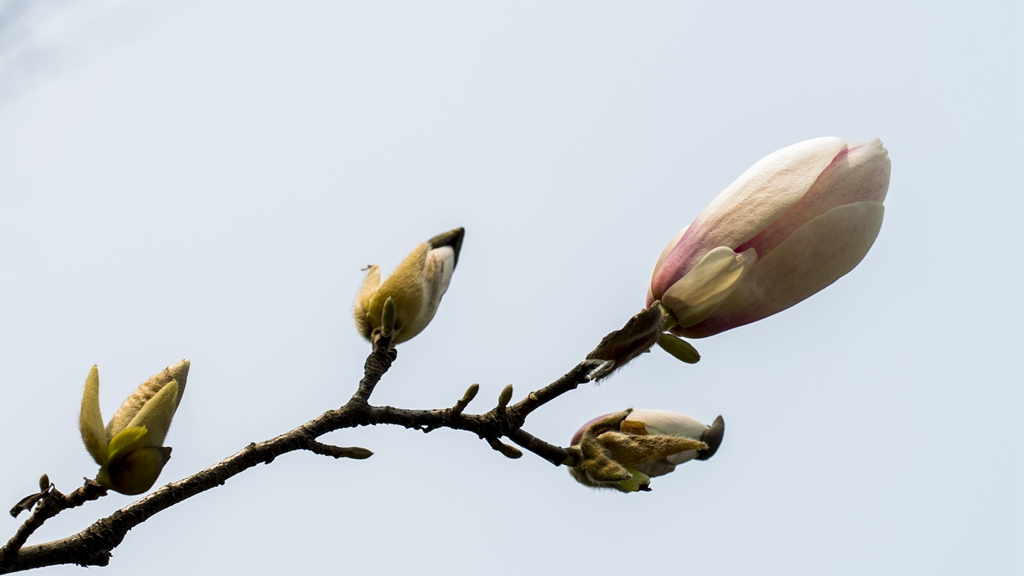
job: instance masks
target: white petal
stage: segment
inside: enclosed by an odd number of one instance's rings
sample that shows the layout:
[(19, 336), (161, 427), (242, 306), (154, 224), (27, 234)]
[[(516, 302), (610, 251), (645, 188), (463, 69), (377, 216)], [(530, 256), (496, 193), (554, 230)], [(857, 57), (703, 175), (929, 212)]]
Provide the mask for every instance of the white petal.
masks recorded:
[(861, 202), (836, 208), (813, 220), (796, 232), (752, 268), (728, 298), (709, 316), (701, 323), (683, 331), (683, 335), (691, 337), (705, 337), (770, 316), (796, 304), (828, 286), (853, 269), (869, 251), (881, 227), (885, 207), (879, 202)]
[[(626, 419), (643, 422), (648, 433), (690, 438), (696, 440), (700, 440), (708, 426), (688, 416), (670, 411), (636, 409)], [(698, 451), (690, 450), (668, 456), (667, 460), (676, 465), (684, 463), (697, 457)]]
[[(716, 244), (735, 247), (769, 225), (807, 192), (822, 172), (845, 147), (845, 140), (833, 137), (826, 137), (801, 142), (777, 151), (765, 157), (745, 172), (713, 201), (698, 218), (693, 227), (705, 227), (712, 225), (717, 228), (716, 233), (737, 241), (736, 245), (723, 240)], [(719, 226), (724, 220), (728, 221), (723, 230)]]
[[(427, 263), (425, 271), (425, 275), (436, 282), (434, 288), (437, 300), (445, 293), (449, 285), (455, 265), (455, 253), (453, 248), (449, 246), (444, 246), (430, 250), (427, 254)], [(436, 275), (436, 279), (431, 277)]]
[(699, 452), (695, 450), (688, 451), (679, 453), (666, 457), (667, 460), (673, 464), (678, 465), (692, 460), (698, 456)]
[(712, 250), (694, 267), (688, 273), (669, 288), (662, 297), (661, 302), (672, 311), (681, 327), (689, 327), (702, 321), (727, 299), (744, 275), (754, 264), (757, 259), (756, 253), (752, 248), (738, 255), (730, 248), (722, 246)]
[(816, 218), (837, 207), (862, 202), (883, 202), (888, 189), (891, 167), (887, 152), (878, 139), (872, 142), (851, 144), (849, 148), (838, 155), (822, 173), (807, 193), (767, 229), (737, 249), (755, 248), (760, 258), (764, 258), (794, 232)]
[(686, 415), (669, 411), (659, 410), (635, 409), (625, 420), (636, 421), (644, 423), (648, 433), (688, 438), (700, 441), (702, 435), (709, 427), (695, 419)]
[(725, 246), (736, 249), (772, 224), (808, 191), (821, 173), (846, 146), (845, 140), (833, 137), (826, 137), (801, 142), (779, 150), (763, 158), (745, 172), (706, 207), (689, 228), (663, 263), (664, 269), (652, 288), (656, 296), (660, 290), (666, 290), (671, 281), (686, 274), (706, 253), (718, 246)]

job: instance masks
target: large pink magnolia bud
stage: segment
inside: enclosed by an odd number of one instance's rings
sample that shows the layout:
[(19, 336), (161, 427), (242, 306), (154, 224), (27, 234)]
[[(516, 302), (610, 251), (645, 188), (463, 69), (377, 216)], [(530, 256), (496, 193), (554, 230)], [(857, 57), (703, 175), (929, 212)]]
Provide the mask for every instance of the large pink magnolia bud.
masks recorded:
[(697, 338), (709, 336), (768, 317), (794, 305), (821, 290), (852, 270), (866, 255), (880, 230), (890, 175), (890, 159), (880, 140), (850, 144), (839, 138), (827, 137), (800, 142), (771, 154), (756, 163), (727, 188), (689, 226), (677, 234), (664, 249), (654, 269), (647, 299), (648, 306), (657, 299), (674, 314), (678, 324), (673, 330), (677, 335)]

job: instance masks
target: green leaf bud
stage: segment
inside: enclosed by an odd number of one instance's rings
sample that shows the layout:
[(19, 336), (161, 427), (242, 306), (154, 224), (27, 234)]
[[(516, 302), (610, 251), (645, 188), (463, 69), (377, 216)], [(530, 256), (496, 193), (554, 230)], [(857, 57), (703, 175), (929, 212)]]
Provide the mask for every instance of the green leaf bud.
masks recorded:
[(467, 405), (475, 398), (479, 391), (480, 387), (478, 383), (475, 383), (468, 387), (463, 397), (459, 402), (464, 405)]
[(513, 393), (513, 385), (509, 384), (503, 389), (499, 395), (498, 402), (498, 406), (502, 408), (506, 407), (510, 401), (512, 397)]
[(504, 443), (498, 442), (495, 447), (501, 454), (510, 459), (516, 459), (521, 458), (523, 454), (518, 448)]
[(388, 296), (384, 304), (382, 314), (381, 332), (383, 336), (390, 336), (394, 330), (396, 319), (396, 306), (392, 297)]
[(372, 456), (373, 452), (365, 448), (359, 447), (347, 447), (343, 449), (344, 453), (342, 456), (353, 459), (366, 459)]
[(693, 364), (697, 363), (700, 359), (700, 353), (688, 342), (668, 333), (662, 333), (657, 340), (657, 344), (663, 349), (676, 358), (686, 363)]

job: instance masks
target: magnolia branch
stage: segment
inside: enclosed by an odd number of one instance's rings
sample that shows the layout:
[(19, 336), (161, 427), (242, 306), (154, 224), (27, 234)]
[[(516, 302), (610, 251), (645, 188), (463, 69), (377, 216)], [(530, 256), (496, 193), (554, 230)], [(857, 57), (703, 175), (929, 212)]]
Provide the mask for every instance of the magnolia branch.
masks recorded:
[[(220, 462), (180, 481), (167, 484), (141, 499), (92, 524), (81, 532), (60, 540), (24, 547), (28, 537), (48, 519), (64, 510), (104, 496), (108, 490), (90, 479), (67, 497), (52, 487), (25, 500), (39, 501), (34, 511), (7, 544), (0, 548), (0, 574), (62, 564), (106, 566), (113, 550), (122, 542), (128, 531), (160, 512), (198, 494), (225, 484), (228, 479), (261, 463), (269, 464), (283, 454), (300, 450), (337, 458), (365, 459), (373, 454), (364, 448), (334, 446), (317, 441), (320, 436), (341, 429), (373, 425), (397, 425), (427, 433), (441, 427), (472, 432), (508, 458), (516, 458), (523, 455), (518, 449), (501, 441), (502, 436), (555, 465), (575, 466), (583, 456), (577, 447), (565, 448), (545, 442), (522, 429), (528, 415), (543, 405), (595, 378), (597, 372), (602, 378), (624, 363), (620, 358), (601, 358), (598, 350), (554, 382), (529, 394), (520, 402), (510, 405), (511, 386), (503, 392), (496, 407), (483, 414), (465, 414), (464, 410), (480, 388), (475, 383), (451, 409), (415, 410), (370, 405), (369, 400), (375, 387), (397, 358), (397, 351), (390, 347), (391, 338), (375, 334), (373, 348), (365, 363), (364, 376), (349, 402), (273, 439), (251, 444)], [(621, 329), (608, 335), (602, 345), (620, 335), (631, 341), (636, 339), (627, 330), (642, 313)], [(626, 353), (632, 357), (642, 352), (631, 348)]]
[[(433, 318), (457, 265), (465, 230), (459, 227), (420, 243), (386, 280), (372, 264), (356, 297), (354, 317), (358, 331), (374, 344), (354, 396), (345, 404), (271, 440), (251, 444), (230, 457), (179, 482), (170, 483), (68, 538), (25, 548), (28, 538), (54, 515), (105, 495), (107, 487), (125, 494), (141, 494), (153, 485), (171, 451), (162, 444), (186, 382), (187, 360), (138, 387), (105, 427), (100, 416), (98, 371), (95, 365), (86, 382), (79, 425), (85, 447), (101, 467), (98, 476), (67, 496), (43, 478), (38, 492), (20, 500), (11, 512), (33, 511), (0, 552), (0, 574), (58, 564), (105, 565), (129, 530), (163, 510), (223, 483), (245, 470), (297, 449), (335, 458), (361, 459), (373, 455), (365, 448), (332, 446), (317, 440), (325, 434), (348, 427), (390, 424), (428, 432), (443, 427), (472, 432), (506, 457), (519, 458), (523, 452), (502, 438), (555, 464), (569, 466), (574, 478), (584, 485), (628, 492), (649, 490), (649, 479), (667, 474), (684, 461), (710, 459), (723, 439), (724, 422), (720, 416), (710, 427), (684, 415), (657, 410), (625, 410), (587, 423), (567, 449), (544, 441), (521, 429), (530, 413), (584, 383), (603, 379), (656, 344), (681, 361), (693, 364), (701, 357), (684, 339), (710, 336), (776, 314), (827, 286), (856, 266), (869, 250), (881, 226), (891, 164), (879, 140), (849, 145), (839, 138), (820, 138), (791, 146), (758, 162), (711, 204), (690, 227), (671, 241), (655, 268), (648, 297), (649, 307), (630, 319), (623, 328), (608, 334), (588, 356), (564, 376), (513, 404), (511, 385), (500, 393), (496, 406), (483, 414), (464, 414), (480, 387), (474, 383), (450, 409), (410, 410), (369, 404), (375, 387), (398, 356), (392, 346), (414, 338)], [(752, 217), (747, 212), (753, 201), (777, 218)], [(764, 182), (775, 182), (787, 192), (767, 194)], [(834, 190), (857, 190), (856, 194), (836, 194)], [(748, 239), (737, 247), (735, 238)]]

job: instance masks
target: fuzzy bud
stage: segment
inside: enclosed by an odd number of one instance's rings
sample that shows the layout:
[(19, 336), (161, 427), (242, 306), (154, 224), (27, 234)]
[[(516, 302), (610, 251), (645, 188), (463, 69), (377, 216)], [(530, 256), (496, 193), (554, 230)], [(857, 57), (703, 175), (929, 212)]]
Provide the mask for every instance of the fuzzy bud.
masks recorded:
[(678, 335), (699, 339), (759, 320), (791, 307), (823, 289), (853, 269), (869, 251), (881, 227), (890, 176), (889, 154), (879, 140), (849, 144), (842, 139), (831, 137), (804, 141), (768, 155), (749, 169), (707, 206), (692, 224), (677, 234), (664, 249), (654, 269), (647, 297), (648, 305), (658, 300), (671, 311), (678, 323), (672, 330)]
[(675, 470), (676, 466), (693, 459), (707, 459), (717, 450), (724, 432), (724, 421), (719, 417), (711, 428), (685, 415), (659, 410), (630, 410), (603, 416), (586, 423), (573, 437), (571, 444), (582, 452), (584, 458), (568, 471), (579, 482), (590, 487), (615, 489), (624, 492), (649, 491), (651, 478), (667, 474)]
[(163, 444), (184, 391), (190, 365), (189, 360), (183, 360), (149, 379), (138, 387), (124, 402), (104, 428), (99, 406), (99, 382), (97, 366), (92, 368), (86, 381), (79, 421), (80, 432), (87, 450), (100, 467), (96, 482), (121, 493), (131, 495), (139, 494), (151, 488), (170, 457), (171, 449)]
[(433, 318), (448, 287), (458, 259), (464, 234), (464, 228), (456, 228), (418, 245), (382, 283), (379, 266), (369, 266), (366, 278), (356, 298), (354, 309), (354, 319), (358, 330), (364, 338), (370, 341), (375, 330), (387, 335), (393, 332), (392, 343), (396, 344), (407, 341), (421, 332)]

